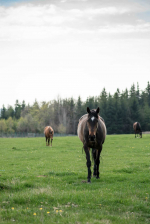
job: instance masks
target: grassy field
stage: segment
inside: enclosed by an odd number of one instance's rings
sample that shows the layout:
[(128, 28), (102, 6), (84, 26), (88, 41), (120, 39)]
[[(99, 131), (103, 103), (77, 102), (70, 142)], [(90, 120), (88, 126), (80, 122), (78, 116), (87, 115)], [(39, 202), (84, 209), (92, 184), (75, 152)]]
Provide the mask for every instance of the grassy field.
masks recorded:
[(142, 223), (150, 223), (150, 135), (146, 134), (141, 138), (134, 139), (134, 135), (107, 135), (101, 156), (100, 173), (100, 179), (91, 178), (91, 184), (86, 184), (87, 176), (87, 171), (85, 155), (82, 151), (82, 144), (77, 137), (54, 137), (53, 147), (46, 147), (45, 138), (0, 138), (0, 224), (18, 223), (22, 224), (31, 223), (41, 223), (45, 224), (49, 223), (82, 224), (96, 224), (100, 223), (105, 224), (121, 224), (132, 223), (137, 224)]

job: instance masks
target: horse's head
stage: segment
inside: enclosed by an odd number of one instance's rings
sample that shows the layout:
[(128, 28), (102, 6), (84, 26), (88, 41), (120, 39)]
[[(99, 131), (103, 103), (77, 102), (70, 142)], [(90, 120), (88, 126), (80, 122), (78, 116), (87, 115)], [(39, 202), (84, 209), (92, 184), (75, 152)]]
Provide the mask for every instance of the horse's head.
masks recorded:
[(142, 139), (142, 132), (141, 130), (139, 134), (140, 136)]
[(94, 142), (96, 141), (96, 134), (98, 126), (98, 114), (100, 110), (98, 106), (97, 110), (90, 110), (88, 106), (87, 108), (88, 116), (87, 125), (89, 133), (89, 141)]
[(53, 135), (53, 131), (51, 130), (49, 131), (51, 138)]

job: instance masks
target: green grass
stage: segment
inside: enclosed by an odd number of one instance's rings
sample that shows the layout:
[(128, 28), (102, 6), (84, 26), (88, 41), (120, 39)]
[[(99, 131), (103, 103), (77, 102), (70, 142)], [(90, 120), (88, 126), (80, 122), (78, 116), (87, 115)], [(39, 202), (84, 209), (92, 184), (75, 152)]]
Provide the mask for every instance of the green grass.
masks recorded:
[(54, 137), (53, 147), (46, 147), (45, 138), (0, 138), (0, 224), (18, 223), (22, 224), (31, 223), (41, 223), (45, 224), (49, 223), (84, 224), (96, 224), (100, 223), (105, 224), (122, 224), (131, 223), (135, 224), (144, 223), (150, 223), (150, 135), (145, 134), (142, 139), (139, 138), (135, 139), (133, 135), (115, 135), (107, 136), (101, 156), (100, 173), (100, 179), (91, 178), (91, 184), (86, 183), (87, 177), (87, 171), (85, 155), (82, 151), (82, 144), (77, 137)]

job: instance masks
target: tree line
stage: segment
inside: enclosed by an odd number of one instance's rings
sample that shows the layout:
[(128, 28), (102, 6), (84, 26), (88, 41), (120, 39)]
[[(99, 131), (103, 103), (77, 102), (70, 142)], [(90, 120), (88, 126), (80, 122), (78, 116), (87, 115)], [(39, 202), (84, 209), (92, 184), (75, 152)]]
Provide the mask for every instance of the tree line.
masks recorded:
[(100, 115), (105, 121), (107, 129), (107, 134), (122, 134), (133, 133), (133, 122), (139, 121), (141, 125), (143, 131), (150, 131), (150, 84), (148, 81), (146, 90), (140, 91), (138, 82), (136, 88), (134, 83), (131, 87), (130, 90), (126, 89), (121, 92), (118, 88), (113, 95), (107, 93), (105, 87), (102, 91), (99, 96), (92, 96), (87, 98), (86, 101), (82, 101), (80, 95), (77, 100), (72, 98), (66, 99), (57, 98), (57, 99), (47, 102), (44, 101), (40, 103), (36, 101), (31, 105), (26, 105), (24, 100), (21, 104), (17, 99), (14, 107), (9, 105), (7, 108), (3, 105), (0, 116), (0, 133), (28, 132), (39, 133), (43, 133), (44, 127), (48, 125), (52, 126), (55, 132), (56, 133), (77, 134), (77, 127), (79, 118), (86, 113), (86, 108), (90, 106), (90, 109), (100, 107)]

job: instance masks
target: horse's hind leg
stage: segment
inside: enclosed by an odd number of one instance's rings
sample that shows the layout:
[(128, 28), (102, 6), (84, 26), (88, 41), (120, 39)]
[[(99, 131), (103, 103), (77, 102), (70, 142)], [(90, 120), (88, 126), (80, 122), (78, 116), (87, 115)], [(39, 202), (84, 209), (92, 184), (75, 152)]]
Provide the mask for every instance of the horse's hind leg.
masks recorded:
[(92, 148), (92, 153), (94, 161), (93, 175), (95, 178), (96, 176), (96, 149)]
[(92, 182), (90, 181), (91, 179), (91, 166), (90, 153), (90, 148), (89, 148), (85, 146), (84, 149), (86, 154), (87, 164), (88, 171), (88, 175), (87, 180), (88, 178), (88, 183)]

